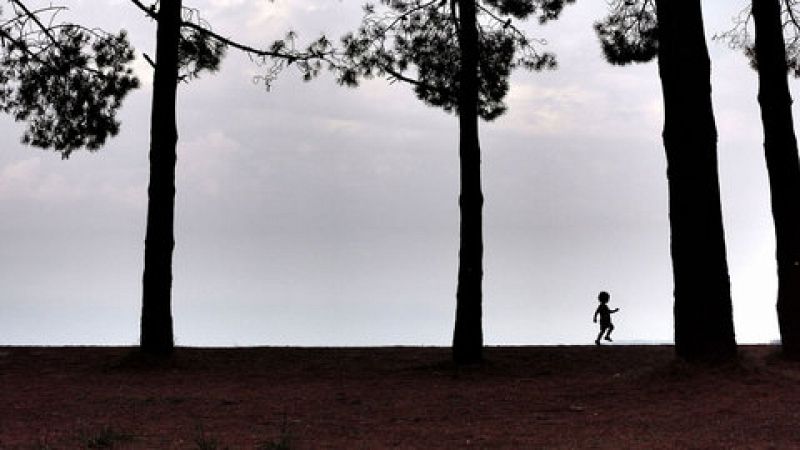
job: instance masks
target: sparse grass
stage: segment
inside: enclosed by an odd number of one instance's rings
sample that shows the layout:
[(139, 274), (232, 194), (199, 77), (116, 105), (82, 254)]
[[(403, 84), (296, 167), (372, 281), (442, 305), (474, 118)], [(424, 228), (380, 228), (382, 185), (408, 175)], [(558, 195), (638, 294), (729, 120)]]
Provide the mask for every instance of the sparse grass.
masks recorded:
[[(45, 437), (41, 437), (37, 440), (39, 441), (30, 448), (33, 450), (54, 450), (54, 447), (49, 444), (47, 438)], [(0, 448), (4, 448), (1, 444)]]
[(289, 435), (281, 435), (277, 440), (266, 442), (261, 443), (257, 448), (259, 450), (291, 450), (291, 443)]
[[(290, 450), (292, 438), (288, 428), (288, 422), (284, 413), (282, 420), (279, 435), (275, 440), (263, 441), (256, 446), (256, 450)], [(197, 450), (228, 450), (231, 448), (224, 445), (216, 438), (208, 434), (202, 424), (198, 424), (196, 428), (197, 433), (194, 440)]]
[(79, 432), (79, 439), (82, 446), (89, 449), (106, 449), (113, 448), (117, 443), (130, 442), (134, 438), (132, 434), (117, 430), (108, 425), (104, 425), (100, 429), (94, 430), (83, 430)]
[(257, 446), (257, 450), (290, 450), (292, 438), (288, 425), (286, 413), (283, 413), (282, 418), (280, 432), (279, 436), (275, 440), (262, 442)]
[(198, 450), (226, 450), (229, 448), (227, 446), (223, 447), (217, 439), (213, 437), (207, 435), (201, 423), (197, 427), (197, 435), (194, 440)]

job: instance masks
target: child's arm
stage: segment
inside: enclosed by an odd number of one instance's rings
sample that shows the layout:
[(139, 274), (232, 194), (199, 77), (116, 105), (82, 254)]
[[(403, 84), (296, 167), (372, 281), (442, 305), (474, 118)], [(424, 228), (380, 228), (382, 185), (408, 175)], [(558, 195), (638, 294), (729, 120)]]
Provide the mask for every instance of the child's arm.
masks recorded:
[(619, 308), (614, 308), (616, 309), (610, 310), (610, 313), (615, 313), (619, 311)]
[(597, 317), (600, 312), (600, 308), (599, 305), (595, 312), (593, 318), (593, 322), (596, 323), (597, 323)]

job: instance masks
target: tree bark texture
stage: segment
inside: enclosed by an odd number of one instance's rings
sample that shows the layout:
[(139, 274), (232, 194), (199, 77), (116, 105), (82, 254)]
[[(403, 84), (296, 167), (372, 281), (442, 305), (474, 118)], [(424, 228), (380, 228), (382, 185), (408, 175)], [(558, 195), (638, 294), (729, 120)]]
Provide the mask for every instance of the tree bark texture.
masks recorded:
[(770, 185), (772, 210), (775, 227), (778, 280), (777, 310), (783, 351), (787, 356), (800, 359), (800, 202), (800, 164), (791, 108), (792, 101), (788, 86), (786, 57), (781, 18), (780, 0), (752, 0), (752, 11), (755, 28), (756, 59), (759, 77), (759, 100), (764, 133), (764, 148)]
[(161, 0), (158, 15), (156, 55), (151, 119), (150, 178), (148, 193), (148, 206), (145, 245), (141, 326), (141, 350), (147, 353), (166, 355), (173, 351), (174, 345), (171, 309), (172, 261), (174, 243), (174, 208), (177, 131), (176, 120), (176, 100), (178, 76), (178, 49), (182, 0)]
[(460, 88), (459, 97), (459, 116), (460, 138), (459, 146), (460, 166), (460, 241), (456, 315), (452, 350), (454, 361), (460, 365), (483, 361), (482, 302), (483, 254), (482, 219), (483, 196), (481, 185), (481, 162), (478, 125), (478, 36), (475, 0), (458, 0), (459, 18), (459, 41), (461, 56)]
[(674, 319), (676, 352), (679, 357), (692, 361), (726, 360), (735, 357), (736, 351), (729, 280), (722, 219), (717, 161), (717, 135), (711, 99), (710, 64), (704, 33), (700, 0), (656, 0), (659, 32), (659, 73), (661, 78), (665, 113), (663, 142), (666, 151), (674, 286)]

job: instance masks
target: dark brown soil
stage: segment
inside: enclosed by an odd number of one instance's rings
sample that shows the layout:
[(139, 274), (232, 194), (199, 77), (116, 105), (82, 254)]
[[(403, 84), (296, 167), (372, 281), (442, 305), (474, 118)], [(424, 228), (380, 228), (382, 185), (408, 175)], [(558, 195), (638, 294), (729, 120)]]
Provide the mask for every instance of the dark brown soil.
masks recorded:
[(138, 449), (419, 448), (800, 448), (800, 364), (777, 358), (774, 346), (743, 347), (741, 362), (721, 367), (697, 367), (674, 361), (672, 347), (652, 346), (528, 347), (486, 349), (486, 365), (456, 369), (449, 362), (448, 348), (397, 348), (309, 349), (297, 348), (179, 349), (171, 361), (146, 361), (128, 348), (34, 348), (0, 347), (0, 449), (134, 448)]

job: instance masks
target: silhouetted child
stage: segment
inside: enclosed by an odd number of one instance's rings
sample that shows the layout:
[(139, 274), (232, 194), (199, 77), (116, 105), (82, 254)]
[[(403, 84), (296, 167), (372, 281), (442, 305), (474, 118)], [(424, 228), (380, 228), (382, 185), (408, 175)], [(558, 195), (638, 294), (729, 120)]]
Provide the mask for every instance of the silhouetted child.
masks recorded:
[(611, 296), (607, 292), (603, 291), (598, 294), (598, 300), (600, 304), (595, 311), (593, 319), (594, 323), (597, 323), (598, 315), (600, 316), (600, 332), (595, 342), (596, 345), (600, 345), (600, 341), (605, 333), (605, 340), (612, 341), (611, 336), (611, 332), (615, 329), (611, 321), (611, 314), (619, 311), (619, 308), (611, 310), (607, 305)]

